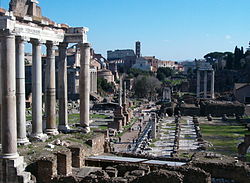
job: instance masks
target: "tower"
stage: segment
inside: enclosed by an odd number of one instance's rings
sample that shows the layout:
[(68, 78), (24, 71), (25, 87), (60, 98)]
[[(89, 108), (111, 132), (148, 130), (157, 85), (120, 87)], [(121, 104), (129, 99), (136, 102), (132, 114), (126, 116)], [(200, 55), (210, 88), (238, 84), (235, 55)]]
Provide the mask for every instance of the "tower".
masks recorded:
[(137, 41), (135, 46), (136, 56), (137, 58), (141, 57), (141, 45), (140, 41)]

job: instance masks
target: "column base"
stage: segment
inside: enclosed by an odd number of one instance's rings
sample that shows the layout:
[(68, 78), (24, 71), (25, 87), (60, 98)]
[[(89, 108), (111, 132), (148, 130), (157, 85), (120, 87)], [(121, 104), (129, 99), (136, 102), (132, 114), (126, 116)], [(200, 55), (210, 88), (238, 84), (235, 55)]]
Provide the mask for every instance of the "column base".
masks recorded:
[(29, 139), (26, 137), (24, 138), (18, 138), (17, 140), (17, 144), (22, 146), (25, 145), (29, 145), (30, 143)]
[(58, 131), (65, 133), (67, 133), (71, 131), (70, 127), (67, 125), (59, 125), (58, 127)]
[(40, 133), (38, 134), (31, 134), (30, 139), (30, 141), (35, 142), (45, 142), (48, 138), (47, 134)]
[(81, 127), (81, 132), (84, 133), (89, 133), (91, 131), (89, 127)]
[(58, 135), (59, 133), (57, 129), (46, 129), (45, 132), (47, 135), (54, 136)]
[(34, 182), (31, 177), (31, 173), (29, 172), (25, 172), (26, 163), (24, 161), (24, 157), (22, 156), (20, 156), (15, 159), (0, 159), (0, 165), (1, 163), (0, 170), (0, 183), (5, 183), (9, 182), (13, 183), (22, 182), (27, 182), (32, 183)]
[(1, 154), (0, 159), (14, 160), (18, 158), (19, 156), (19, 154), (17, 153), (11, 153), (7, 154)]

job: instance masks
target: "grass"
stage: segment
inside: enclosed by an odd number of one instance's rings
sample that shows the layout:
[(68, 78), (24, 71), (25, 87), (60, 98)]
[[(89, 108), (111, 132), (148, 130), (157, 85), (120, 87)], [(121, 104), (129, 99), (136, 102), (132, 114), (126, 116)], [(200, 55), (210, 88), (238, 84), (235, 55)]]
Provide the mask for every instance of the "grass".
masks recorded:
[(100, 114), (92, 114), (91, 113), (90, 118), (104, 119), (105, 119), (109, 116), (106, 115)]
[(208, 149), (211, 150), (215, 152), (231, 156), (233, 156), (237, 155), (237, 147), (239, 143), (243, 141), (245, 134), (250, 134), (244, 126), (236, 125), (226, 125), (228, 126), (222, 125), (210, 125), (202, 124), (200, 125), (203, 138), (213, 144), (213, 146)]

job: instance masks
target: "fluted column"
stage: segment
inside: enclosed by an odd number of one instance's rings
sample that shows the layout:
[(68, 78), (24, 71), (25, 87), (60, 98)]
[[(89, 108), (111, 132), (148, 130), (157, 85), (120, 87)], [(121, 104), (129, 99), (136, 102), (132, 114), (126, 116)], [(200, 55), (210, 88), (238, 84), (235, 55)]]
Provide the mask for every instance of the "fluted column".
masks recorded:
[(42, 123), (42, 71), (41, 48), (41, 44), (39, 40), (33, 40), (31, 41), (32, 45), (32, 127), (31, 140), (34, 141), (44, 141), (47, 139), (47, 135), (43, 134)]
[(16, 40), (16, 97), (17, 117), (17, 143), (21, 145), (24, 145), (29, 143), (29, 141), (27, 137), (26, 136), (26, 112), (25, 93), (25, 66), (24, 51), (25, 53), (24, 46), (24, 42), (23, 38), (19, 37), (17, 37)]
[(58, 132), (56, 124), (56, 95), (55, 76), (55, 44), (54, 46), (53, 42), (47, 42), (46, 46), (47, 48), (47, 58), (46, 62), (45, 83), (45, 104), (46, 124), (46, 133), (49, 135), (58, 135)]
[(15, 55), (15, 36), (10, 34), (6, 33), (7, 34), (1, 37), (1, 55), (2, 59), (1, 60), (1, 80), (2, 88), (1, 86), (2, 94), (2, 105), (5, 107), (2, 107), (2, 120), (1, 118), (2, 126), (1, 132), (2, 140), (2, 151), (1, 158), (6, 159), (13, 159), (18, 158), (17, 147), (16, 112), (16, 75), (15, 64), (16, 66), (15, 60), (16, 56)]
[(207, 71), (204, 71), (204, 98), (207, 98)]
[(197, 70), (197, 98), (200, 98), (200, 70)]
[(215, 98), (214, 93), (214, 88), (215, 82), (214, 84), (215, 78), (215, 72), (213, 69), (211, 72), (211, 98), (214, 99)]
[(68, 125), (68, 93), (67, 88), (68, 90), (67, 79), (67, 48), (68, 44), (66, 43), (61, 43), (59, 46), (59, 54), (58, 73), (58, 88), (59, 106), (59, 123), (58, 130), (61, 131), (66, 132), (70, 130), (69, 126)]
[(80, 65), (81, 63), (80, 80), (79, 88), (80, 92), (80, 124), (82, 128), (83, 126), (83, 132), (87, 133), (90, 132), (89, 123), (89, 110), (90, 90), (90, 75), (89, 71), (90, 57), (90, 44), (88, 43), (82, 43), (80, 44), (79, 44), (81, 51), (81, 58)]

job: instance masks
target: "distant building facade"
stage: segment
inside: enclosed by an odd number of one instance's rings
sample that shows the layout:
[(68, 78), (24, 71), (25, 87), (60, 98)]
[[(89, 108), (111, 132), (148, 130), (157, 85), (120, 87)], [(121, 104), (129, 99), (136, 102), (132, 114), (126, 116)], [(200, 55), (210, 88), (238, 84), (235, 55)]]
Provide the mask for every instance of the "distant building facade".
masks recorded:
[(138, 58), (137, 58), (136, 62), (132, 67), (132, 68), (139, 69), (145, 71), (152, 71), (152, 67), (148, 61), (149, 60), (147, 60), (142, 57)]
[(107, 51), (107, 60), (108, 60), (107, 62), (115, 60), (123, 60), (124, 66), (125, 71), (129, 70), (135, 63), (136, 61), (136, 55), (134, 51), (135, 50), (130, 49), (127, 49), (123, 50)]
[(242, 103), (246, 104), (250, 104), (250, 83), (235, 83), (234, 88), (234, 95), (236, 100)]

